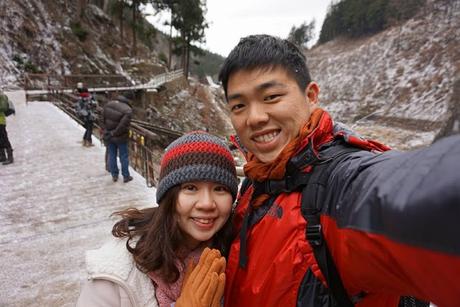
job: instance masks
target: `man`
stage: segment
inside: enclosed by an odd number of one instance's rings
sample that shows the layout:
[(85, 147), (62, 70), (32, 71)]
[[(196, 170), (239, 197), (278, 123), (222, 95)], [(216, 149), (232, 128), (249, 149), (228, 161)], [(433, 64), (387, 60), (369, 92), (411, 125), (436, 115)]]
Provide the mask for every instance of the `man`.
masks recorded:
[(10, 142), (8, 136), (6, 129), (6, 116), (14, 113), (14, 110), (9, 108), (9, 101), (7, 96), (0, 89), (0, 162), (4, 165), (10, 164), (14, 162), (13, 154), (13, 150)]
[(234, 224), (238, 234), (231, 246), (226, 273), (225, 306), (391, 306), (397, 306), (401, 296), (409, 295), (443, 306), (460, 306), (460, 225), (460, 136), (443, 139), (428, 148), (408, 153), (398, 153), (379, 143), (362, 139), (334, 123), (328, 113), (318, 107), (319, 86), (311, 80), (303, 54), (290, 42), (266, 35), (245, 37), (230, 53), (221, 70), (219, 78), (223, 85), (231, 114), (231, 120), (238, 136), (235, 141), (245, 154), (248, 161), (244, 169), (250, 185), (243, 184), (235, 211)]
[(104, 138), (108, 151), (108, 163), (110, 172), (112, 176), (112, 179), (115, 183), (118, 179), (119, 171), (117, 164), (117, 152), (119, 155), (121, 166), (121, 171), (123, 178), (123, 182), (126, 183), (134, 178), (130, 176), (129, 169), (128, 143), (129, 139), (129, 130), (132, 114), (132, 109), (130, 105), (130, 100), (125, 97), (120, 95), (117, 99), (109, 102), (104, 106), (103, 113)]

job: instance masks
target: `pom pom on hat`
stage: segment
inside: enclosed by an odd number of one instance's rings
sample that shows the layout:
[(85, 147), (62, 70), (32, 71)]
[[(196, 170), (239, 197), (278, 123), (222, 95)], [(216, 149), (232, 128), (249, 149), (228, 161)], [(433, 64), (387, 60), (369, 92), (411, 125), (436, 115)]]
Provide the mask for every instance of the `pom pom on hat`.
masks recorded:
[(233, 157), (227, 145), (219, 138), (205, 132), (195, 131), (182, 136), (174, 141), (167, 147), (161, 160), (160, 169), (160, 175), (156, 193), (157, 203), (159, 203), (164, 195), (170, 188), (183, 183), (195, 181), (206, 181), (218, 183), (227, 187), (235, 200), (238, 189), (238, 181)]

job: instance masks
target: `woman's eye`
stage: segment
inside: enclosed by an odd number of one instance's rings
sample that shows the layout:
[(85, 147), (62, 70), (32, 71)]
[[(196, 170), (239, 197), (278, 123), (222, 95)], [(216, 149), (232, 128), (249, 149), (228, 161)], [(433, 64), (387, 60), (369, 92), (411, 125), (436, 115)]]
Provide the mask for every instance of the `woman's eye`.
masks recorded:
[(239, 110), (244, 107), (244, 104), (236, 104), (232, 106), (231, 107), (231, 111), (235, 111)]
[(182, 187), (182, 189), (190, 191), (193, 191), (197, 190), (196, 186), (195, 186), (191, 184), (184, 184)]
[(229, 189), (225, 186), (216, 186), (215, 189), (215, 191), (220, 192), (229, 192)]

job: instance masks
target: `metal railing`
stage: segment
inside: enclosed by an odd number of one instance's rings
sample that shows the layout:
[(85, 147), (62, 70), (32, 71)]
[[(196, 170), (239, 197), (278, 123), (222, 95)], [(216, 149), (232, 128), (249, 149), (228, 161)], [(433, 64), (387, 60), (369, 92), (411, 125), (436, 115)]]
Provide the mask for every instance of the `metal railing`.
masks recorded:
[[(136, 85), (131, 83), (123, 75), (63, 75), (41, 74), (25, 74), (24, 79), (24, 84), (26, 99), (27, 100), (32, 96), (36, 95), (51, 94), (55, 92), (72, 93), (75, 89), (76, 84), (75, 80), (79, 80), (85, 84), (92, 84), (88, 89), (91, 92), (129, 91), (132, 90), (145, 90), (147, 91), (154, 90), (163, 84), (179, 78), (183, 76), (183, 69), (165, 73), (154, 76), (148, 83)], [(74, 80), (72, 84), (70, 80)]]
[(153, 152), (145, 143), (146, 137), (134, 127), (130, 131), (130, 137), (131, 141), (129, 142), (130, 160), (130, 166), (133, 168), (145, 178), (147, 187), (152, 187), (156, 185), (155, 176), (155, 169), (154, 156)]
[[(145, 178), (146, 184), (149, 188), (156, 185), (155, 176), (155, 171), (156, 165), (155, 156), (153, 148), (157, 147), (162, 138), (166, 138), (168, 143), (182, 135), (182, 132), (170, 130), (165, 128), (155, 126), (149, 123), (137, 120), (132, 120), (129, 133), (130, 137), (129, 148), (129, 154), (130, 166)], [(83, 126), (83, 122), (77, 115), (74, 106), (78, 98), (69, 93), (57, 92), (50, 92), (51, 102), (58, 107), (76, 121)], [(103, 132), (99, 121), (96, 121), (94, 125), (95, 128), (93, 134), (97, 138), (103, 143), (102, 138)], [(101, 119), (102, 108), (98, 107), (96, 111), (98, 119)], [(107, 165), (107, 161), (103, 162)]]

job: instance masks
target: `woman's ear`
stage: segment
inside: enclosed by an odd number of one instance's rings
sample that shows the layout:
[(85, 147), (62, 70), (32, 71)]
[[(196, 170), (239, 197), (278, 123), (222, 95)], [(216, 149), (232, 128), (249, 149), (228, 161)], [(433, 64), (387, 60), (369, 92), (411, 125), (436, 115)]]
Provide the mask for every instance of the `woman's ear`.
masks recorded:
[(317, 83), (313, 81), (309, 83), (305, 90), (305, 93), (309, 103), (314, 105), (318, 102), (318, 98), (320, 90), (320, 89)]

